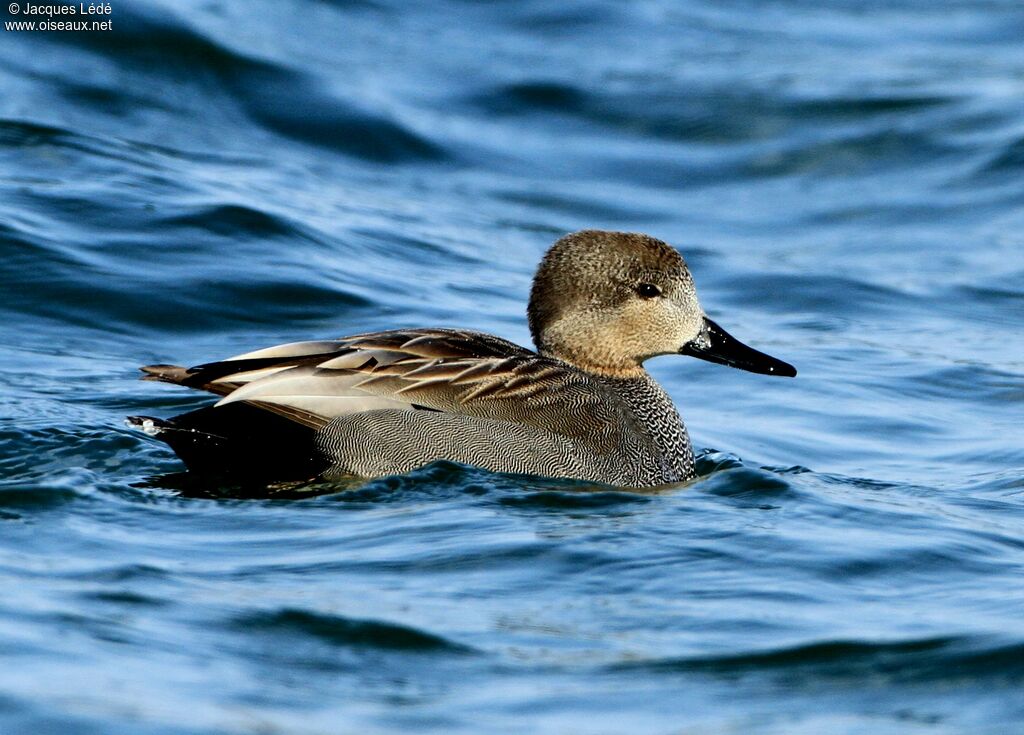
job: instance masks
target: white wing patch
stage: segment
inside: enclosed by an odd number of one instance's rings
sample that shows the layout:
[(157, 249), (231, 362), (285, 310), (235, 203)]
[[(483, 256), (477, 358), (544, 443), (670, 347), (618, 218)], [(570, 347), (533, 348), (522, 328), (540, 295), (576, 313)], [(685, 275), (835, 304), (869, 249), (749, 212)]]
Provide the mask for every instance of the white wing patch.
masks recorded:
[(346, 343), (335, 340), (325, 340), (323, 341), (308, 341), (288, 343), (233, 356), (222, 361), (232, 361), (248, 359), (277, 358), (290, 358), (332, 353), (341, 350)]
[[(386, 409), (412, 410), (413, 406), (408, 402), (373, 394), (359, 389), (357, 384), (365, 378), (363, 374), (340, 375), (336, 372), (329, 375), (317, 374), (314, 367), (286, 367), (245, 383), (215, 404), (220, 406), (239, 401), (255, 401), (297, 408), (327, 419), (371, 410)], [(225, 382), (239, 382), (238, 377), (244, 373), (224, 377)]]

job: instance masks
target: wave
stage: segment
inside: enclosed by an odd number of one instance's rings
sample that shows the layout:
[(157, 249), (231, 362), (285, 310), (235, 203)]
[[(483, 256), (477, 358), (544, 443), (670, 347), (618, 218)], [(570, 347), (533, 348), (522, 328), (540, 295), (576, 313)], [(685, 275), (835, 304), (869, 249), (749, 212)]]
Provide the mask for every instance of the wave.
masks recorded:
[(217, 235), (241, 239), (256, 238), (289, 238), (298, 237), (301, 233), (299, 225), (280, 216), (247, 205), (222, 203), (196, 207), (184, 213), (165, 217), (159, 221), (164, 225), (170, 227), (193, 228)]
[(80, 495), (74, 489), (58, 485), (46, 485), (35, 482), (3, 481), (0, 485), (0, 520), (17, 520), (23, 517), (18, 511), (35, 512), (54, 509), (79, 499)]
[(581, 489), (574, 492), (568, 491), (554, 491), (528, 492), (502, 497), (499, 501), (502, 505), (518, 508), (547, 509), (573, 509), (604, 508), (650, 502), (646, 495), (622, 491), (594, 488), (596, 489)]
[(818, 677), (859, 679), (866, 675), (881, 675), (904, 682), (933, 682), (982, 677), (1019, 679), (1024, 676), (1024, 643), (1017, 641), (999, 641), (988, 638), (962, 637), (953, 636), (878, 642), (858, 640), (821, 641), (761, 651), (713, 656), (673, 657), (615, 663), (607, 668), (611, 671), (662, 673), (710, 673), (718, 675), (732, 675), (757, 672), (766, 675), (783, 675), (789, 678)]
[[(493, 85), (459, 99), (459, 104), (488, 118), (523, 118), (553, 115), (572, 120), (596, 130), (614, 130), (632, 137), (718, 145), (748, 143), (786, 137), (796, 128), (857, 122), (874, 124), (888, 116), (905, 116), (955, 104), (958, 97), (934, 95), (795, 97), (784, 92), (753, 88), (699, 88), (699, 83), (680, 81), (679, 86), (668, 90), (659, 82), (655, 88), (629, 92), (591, 89), (579, 83), (557, 80), (527, 80)], [(785, 157), (792, 160), (776, 173), (789, 173), (820, 159), (840, 154), (864, 156), (912, 144), (912, 148), (926, 147), (928, 138), (916, 133), (875, 130), (810, 144), (806, 142), (786, 152)]]
[[(400, 119), (391, 108), (370, 106), (366, 100), (334, 89), (316, 73), (288, 67), (281, 62), (256, 56), (220, 42), (182, 18), (156, 9), (124, 8), (119, 11), (118, 32), (110, 34), (68, 34), (65, 41), (109, 58), (117, 65), (145, 71), (156, 77), (167, 77), (200, 85), (212, 104), (218, 106), (217, 114), (231, 116), (224, 102), (235, 103), (256, 126), (293, 140), (375, 163), (443, 161), (451, 157), (444, 147)], [(67, 97), (80, 98), (83, 93), (80, 83), (57, 82)], [(106, 89), (89, 89), (83, 91), (91, 100), (103, 100), (117, 91)], [(159, 99), (139, 98), (136, 106), (154, 107), (169, 112)], [(177, 117), (187, 117), (191, 111), (181, 108)]]
[(450, 641), (441, 636), (416, 628), (384, 621), (356, 619), (292, 608), (285, 608), (277, 610), (243, 615), (232, 620), (232, 626), (243, 632), (256, 632), (280, 635), (299, 635), (312, 638), (333, 646), (352, 646), (412, 652), (459, 654), (473, 653), (472, 647)]

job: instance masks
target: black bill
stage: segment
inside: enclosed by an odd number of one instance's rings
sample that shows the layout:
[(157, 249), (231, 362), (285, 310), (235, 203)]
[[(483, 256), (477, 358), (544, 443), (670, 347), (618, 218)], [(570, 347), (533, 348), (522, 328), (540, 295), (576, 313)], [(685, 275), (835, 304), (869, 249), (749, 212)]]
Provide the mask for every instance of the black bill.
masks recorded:
[(704, 326), (699, 336), (681, 349), (679, 353), (692, 356), (715, 363), (726, 365), (755, 373), (791, 377), (796, 377), (797, 370), (791, 365), (747, 346), (730, 335), (715, 322), (705, 317)]

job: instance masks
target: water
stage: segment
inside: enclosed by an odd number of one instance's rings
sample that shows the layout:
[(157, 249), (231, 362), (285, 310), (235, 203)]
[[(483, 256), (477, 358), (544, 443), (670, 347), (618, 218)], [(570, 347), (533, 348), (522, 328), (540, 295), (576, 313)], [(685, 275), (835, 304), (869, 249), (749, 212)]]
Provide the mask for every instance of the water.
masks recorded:
[[(0, 44), (0, 546), (0, 731), (7, 733), (728, 733), (1009, 733), (1024, 724), (1024, 449), (1022, 445), (1024, 274), (1024, 12), (1018, 2), (606, 2), (116, 1), (111, 32), (2, 32)], [(559, 234), (586, 226), (646, 231), (675, 243), (687, 255), (709, 314), (739, 338), (800, 368), (797, 380), (770, 379), (678, 357), (650, 364), (682, 410), (701, 456), (696, 483), (650, 495), (502, 475), (442, 463), (400, 478), (259, 499), (234, 499), (226, 489), (150, 480), (182, 469), (167, 448), (123, 426), (125, 414), (170, 415), (208, 402), (201, 394), (135, 381), (137, 365), (162, 361), (197, 363), (275, 343), (400, 326), (461, 325), (529, 343), (523, 310), (536, 260)]]

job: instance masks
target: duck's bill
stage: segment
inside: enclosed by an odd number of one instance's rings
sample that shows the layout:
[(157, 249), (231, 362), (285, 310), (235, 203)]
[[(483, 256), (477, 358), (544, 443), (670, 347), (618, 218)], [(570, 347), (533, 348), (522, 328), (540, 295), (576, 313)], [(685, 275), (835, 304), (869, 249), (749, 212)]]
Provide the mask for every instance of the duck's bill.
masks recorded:
[(681, 349), (680, 353), (696, 357), (704, 360), (761, 374), (795, 377), (798, 372), (792, 365), (749, 347), (730, 335), (715, 322), (705, 317), (704, 326), (699, 336)]

